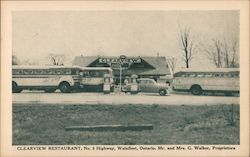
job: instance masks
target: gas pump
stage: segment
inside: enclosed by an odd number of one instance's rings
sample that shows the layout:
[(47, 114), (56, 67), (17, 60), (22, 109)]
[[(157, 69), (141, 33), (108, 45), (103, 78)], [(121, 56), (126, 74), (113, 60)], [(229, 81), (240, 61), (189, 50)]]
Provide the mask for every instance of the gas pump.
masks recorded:
[(131, 78), (131, 90), (130, 88), (131, 92), (130, 90), (131, 94), (137, 94), (139, 91), (137, 80), (138, 76), (136, 75), (132, 75)]
[(103, 88), (104, 94), (109, 94), (111, 90), (111, 84), (112, 84), (111, 80), (112, 78), (110, 74), (106, 74), (104, 75), (104, 79)]

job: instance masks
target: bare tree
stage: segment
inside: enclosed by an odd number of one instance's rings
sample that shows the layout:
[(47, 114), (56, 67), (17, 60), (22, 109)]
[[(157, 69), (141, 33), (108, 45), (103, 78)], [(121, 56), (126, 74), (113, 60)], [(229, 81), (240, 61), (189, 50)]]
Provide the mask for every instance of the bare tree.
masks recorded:
[(238, 42), (237, 38), (234, 38), (232, 42), (232, 58), (230, 63), (230, 67), (234, 68), (235, 67), (239, 67), (239, 61), (237, 56), (238, 52)]
[(175, 71), (177, 60), (177, 58), (173, 57), (169, 58), (168, 59), (168, 64), (173, 74)]
[(232, 68), (239, 67), (238, 54), (238, 42), (237, 38), (234, 38), (230, 40), (230, 38), (225, 38), (224, 36), (224, 40), (223, 42), (219, 39), (214, 39), (209, 43), (204, 46), (203, 44), (202, 46), (208, 57), (214, 63), (217, 68)]
[(222, 68), (223, 66), (223, 50), (221, 41), (217, 39), (213, 39), (211, 43), (212, 44), (207, 44), (207, 46), (202, 46), (205, 47), (204, 50), (207, 54), (209, 59), (213, 61), (213, 62), (217, 68)]
[(182, 55), (183, 53), (183, 61), (185, 62), (186, 68), (189, 68), (190, 67), (190, 63), (193, 56), (194, 47), (193, 40), (191, 36), (190, 30), (189, 28), (181, 29), (180, 27), (180, 32), (181, 46), (183, 51)]
[(229, 49), (229, 48), (227, 40), (224, 38), (224, 57), (225, 67), (228, 68), (230, 67), (229, 52), (230, 54)]
[(49, 60), (52, 65), (58, 65), (56, 66), (64, 65), (64, 61), (65, 55), (61, 54), (54, 54), (52, 53), (48, 55)]

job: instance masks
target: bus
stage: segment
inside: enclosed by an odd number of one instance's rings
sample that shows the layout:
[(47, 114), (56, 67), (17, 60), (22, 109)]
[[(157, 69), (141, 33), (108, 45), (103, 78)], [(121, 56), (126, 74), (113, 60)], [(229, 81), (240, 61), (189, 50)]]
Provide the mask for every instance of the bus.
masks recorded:
[(12, 92), (15, 93), (19, 93), (23, 90), (43, 90), (46, 92), (50, 92), (48, 93), (54, 92), (58, 89), (63, 93), (68, 93), (72, 90), (79, 87), (81, 79), (80, 73), (81, 69), (80, 67), (75, 67), (77, 66), (72, 67), (58, 66), (21, 66), (15, 65), (17, 66), (12, 66)]
[(104, 77), (106, 75), (112, 76), (110, 78), (110, 83), (113, 87), (114, 80), (113, 71), (111, 68), (107, 67), (81, 67), (81, 69), (80, 74), (82, 78), (81, 77), (80, 87), (82, 91), (98, 91), (102, 92), (103, 91)]
[(188, 91), (192, 93), (194, 95), (200, 95), (205, 91), (214, 93), (219, 92), (221, 92), (227, 95), (231, 95), (234, 93), (239, 93), (240, 86), (239, 81), (239, 73), (240, 73), (238, 68), (220, 68), (222, 69), (204, 70), (183, 70), (174, 74), (173, 84), (172, 86), (174, 91)]

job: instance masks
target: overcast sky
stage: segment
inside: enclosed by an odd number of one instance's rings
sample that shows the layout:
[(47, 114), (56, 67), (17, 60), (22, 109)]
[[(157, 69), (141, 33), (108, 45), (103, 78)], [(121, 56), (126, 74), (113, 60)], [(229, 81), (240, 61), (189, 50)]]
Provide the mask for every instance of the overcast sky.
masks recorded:
[[(17, 56), (20, 60), (29, 59), (38, 62), (44, 62), (49, 53), (66, 54), (69, 61), (75, 56), (83, 54), (87, 56), (91, 56), (100, 54), (104, 55), (113, 56), (125, 55), (132, 56), (156, 56), (158, 52), (162, 56), (170, 57), (173, 56), (179, 58), (178, 66), (183, 66), (181, 59), (181, 50), (179, 38), (179, 28), (190, 28), (193, 40), (197, 45), (208, 42), (214, 38), (231, 38), (234, 36), (239, 36), (239, 11), (37, 11), (21, 12), (13, 12), (13, 54)], [(205, 56), (203, 52), (200, 50), (196, 52), (196, 56), (191, 63), (191, 67), (213, 65)]]

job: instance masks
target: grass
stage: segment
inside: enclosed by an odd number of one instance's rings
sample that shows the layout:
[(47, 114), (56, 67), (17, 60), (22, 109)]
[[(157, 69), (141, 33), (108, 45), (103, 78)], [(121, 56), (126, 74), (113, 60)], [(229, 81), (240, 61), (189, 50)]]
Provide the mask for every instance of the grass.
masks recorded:
[[(163, 144), (239, 144), (239, 105), (215, 105), (209, 106), (205, 105), (197, 106), (189, 106), (183, 105), (181, 106), (161, 105), (112, 105), (53, 105), (49, 104), (45, 105), (39, 105), (29, 104), (25, 105), (17, 104), (13, 104), (13, 145), (37, 145), (41, 144), (46, 145), (68, 145), (85, 144), (94, 145), (98, 144), (107, 145), (139, 145), (148, 144), (152, 145)], [(153, 124), (154, 130), (136, 131), (119, 131), (101, 132), (79, 131), (65, 131), (64, 128), (68, 126), (79, 125), (107, 125), (110, 124), (122, 124), (126, 125), (141, 124)], [(234, 122), (233, 126), (228, 120), (233, 110)]]

